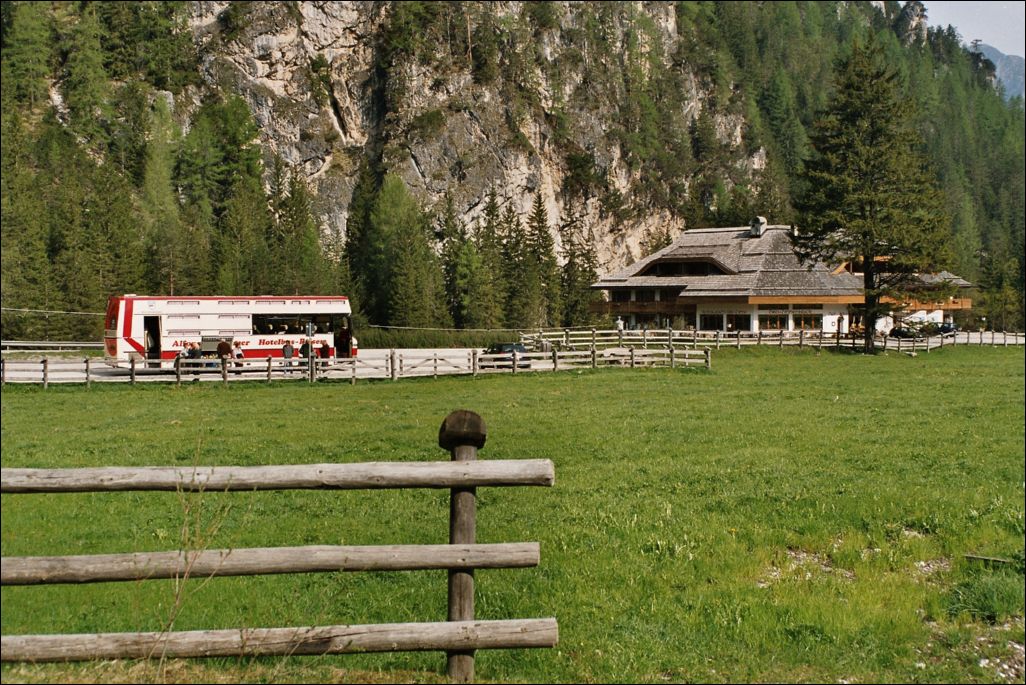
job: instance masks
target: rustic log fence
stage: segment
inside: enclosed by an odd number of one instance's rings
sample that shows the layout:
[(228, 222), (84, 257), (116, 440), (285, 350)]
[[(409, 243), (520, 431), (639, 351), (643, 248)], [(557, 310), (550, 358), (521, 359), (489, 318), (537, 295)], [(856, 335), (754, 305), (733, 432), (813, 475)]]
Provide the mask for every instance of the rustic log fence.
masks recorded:
[(362, 357), (341, 359), (323, 358), (304, 359), (300, 358), (175, 359), (171, 368), (157, 368), (157, 362), (131, 360), (118, 371), (113, 373), (99, 358), (26, 360), (3, 359), (0, 374), (3, 383), (42, 383), (45, 389), (54, 383), (128, 382), (134, 384), (144, 382), (170, 382), (217, 381), (225, 384), (241, 380), (262, 380), (267, 382), (285, 380), (343, 380), (355, 384), (358, 379), (392, 379), (433, 376), (559, 371), (585, 367), (640, 367), (665, 366), (673, 368), (711, 367), (710, 350), (650, 344), (647, 348), (631, 346), (620, 348), (597, 347), (586, 350), (551, 350), (543, 352), (485, 354), (477, 350), (445, 350), (425, 352), (390, 350), (378, 360)]
[(1, 469), (0, 490), (4, 493), (39, 493), (148, 491), (209, 492), (302, 489), (450, 488), (449, 545), (313, 546), (40, 557), (4, 557), (0, 562), (3, 586), (69, 583), (92, 583), (154, 579), (347, 571), (448, 570), (448, 621), (440, 622), (194, 631), (2, 636), (2, 661), (71, 661), (126, 658), (333, 654), (362, 652), (440, 650), (448, 653), (448, 675), (456, 682), (472, 682), (475, 649), (553, 647), (559, 638), (556, 618), (497, 620), (478, 620), (474, 608), (474, 569), (537, 567), (540, 556), (539, 543), (476, 544), (476, 488), (483, 486), (552, 486), (555, 470), (550, 460), (477, 461), (477, 453), (486, 441), (485, 423), (477, 413), (461, 410), (446, 416), (439, 431), (439, 446), (451, 452), (450, 462), (325, 464), (294, 466), (165, 468)]
[[(720, 348), (726, 346), (736, 348), (755, 346), (833, 348), (858, 348), (862, 343), (861, 337), (817, 330), (777, 331), (705, 331), (665, 329), (619, 330), (593, 329), (548, 329), (521, 333), (521, 342), (530, 350), (546, 350), (552, 348), (562, 351), (633, 347), (642, 349), (657, 348)], [(995, 346), (1026, 345), (1026, 334), (1020, 332), (1000, 331), (971, 331), (909, 339), (886, 337), (877, 339), (877, 348), (889, 350), (911, 351), (914, 343), (918, 351), (927, 351), (953, 345), (986, 345)]]

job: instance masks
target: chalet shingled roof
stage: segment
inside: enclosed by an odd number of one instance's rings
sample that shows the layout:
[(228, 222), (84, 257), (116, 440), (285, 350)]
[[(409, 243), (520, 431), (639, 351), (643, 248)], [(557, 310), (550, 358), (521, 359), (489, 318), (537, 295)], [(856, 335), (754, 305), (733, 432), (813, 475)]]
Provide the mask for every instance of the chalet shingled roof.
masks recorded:
[[(862, 296), (861, 280), (847, 272), (834, 273), (822, 263), (802, 265), (792, 247), (790, 226), (765, 226), (761, 235), (753, 235), (749, 227), (686, 230), (670, 245), (616, 272), (604, 276), (590, 287), (597, 289), (652, 288), (672, 289), (680, 287), (682, 297), (748, 297), (771, 296), (804, 297), (831, 296)], [(706, 261), (716, 264), (727, 273), (707, 276), (639, 276), (650, 264), (662, 261)]]

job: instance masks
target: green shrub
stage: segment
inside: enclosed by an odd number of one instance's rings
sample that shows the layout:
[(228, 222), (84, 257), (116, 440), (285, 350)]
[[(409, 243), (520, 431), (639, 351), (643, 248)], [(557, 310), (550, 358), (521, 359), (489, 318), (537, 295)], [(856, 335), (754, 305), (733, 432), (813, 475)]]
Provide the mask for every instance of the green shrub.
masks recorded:
[(993, 623), (1000, 621), (1011, 615), (1022, 614), (1026, 603), (1026, 587), (1024, 587), (1023, 576), (1010, 570), (993, 571), (989, 570), (973, 571), (970, 576), (954, 588), (949, 599), (949, 614), (956, 616), (960, 614), (968, 614), (975, 619), (984, 620)]

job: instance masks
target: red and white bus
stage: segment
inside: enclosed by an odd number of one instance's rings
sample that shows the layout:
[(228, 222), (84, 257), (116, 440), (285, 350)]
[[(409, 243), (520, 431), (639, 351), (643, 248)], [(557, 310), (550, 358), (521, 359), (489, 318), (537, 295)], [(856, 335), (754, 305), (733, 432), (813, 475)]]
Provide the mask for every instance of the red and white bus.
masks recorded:
[(345, 296), (146, 296), (127, 294), (110, 298), (105, 317), (105, 361), (112, 366), (126, 366), (132, 359), (156, 367), (170, 367), (188, 343), (200, 343), (203, 355), (215, 355), (218, 342), (240, 343), (245, 358), (282, 357), (286, 341), (292, 343), (296, 358), (304, 341), (310, 340), (317, 355), (327, 343), (332, 357), (349, 357), (357, 355), (357, 342), (352, 332), (350, 302)]

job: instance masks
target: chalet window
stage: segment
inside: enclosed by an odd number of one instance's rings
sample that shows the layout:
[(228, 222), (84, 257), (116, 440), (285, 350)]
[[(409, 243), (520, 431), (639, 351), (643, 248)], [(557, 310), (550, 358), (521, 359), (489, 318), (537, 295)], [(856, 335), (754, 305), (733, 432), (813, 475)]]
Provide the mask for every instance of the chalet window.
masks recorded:
[(788, 318), (786, 314), (759, 314), (759, 330), (786, 330)]
[(700, 330), (709, 331), (721, 330), (723, 326), (723, 316), (719, 314), (702, 314), (700, 317)]
[(611, 301), (615, 303), (624, 303), (630, 301), (630, 292), (626, 290), (611, 290)]
[(793, 316), (794, 328), (800, 330), (822, 330), (823, 316), (820, 314), (803, 314), (795, 313)]
[(675, 302), (678, 296), (680, 291), (677, 289), (671, 289), (667, 290), (660, 290), (660, 301), (665, 302)]
[(747, 331), (751, 330), (751, 316), (748, 314), (729, 314), (726, 316), (727, 322), (727, 331)]
[(641, 289), (635, 291), (635, 302), (655, 302), (655, 290), (649, 290)]

